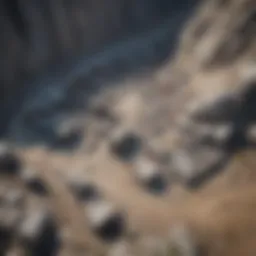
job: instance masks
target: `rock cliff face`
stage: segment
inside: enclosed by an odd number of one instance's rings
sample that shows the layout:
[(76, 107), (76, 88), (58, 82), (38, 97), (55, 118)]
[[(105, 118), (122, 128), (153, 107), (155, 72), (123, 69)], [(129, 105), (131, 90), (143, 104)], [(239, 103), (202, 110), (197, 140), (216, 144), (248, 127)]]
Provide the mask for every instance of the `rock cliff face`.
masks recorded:
[[(0, 64), (1, 73), (0, 77), (1, 87), (1, 95), (4, 95), (1, 101), (1, 108), (5, 108), (5, 112), (0, 113), (1, 118), (5, 119), (4, 123), (9, 122), (11, 114), (17, 109), (20, 103), (22, 94), (27, 94), (28, 86), (28, 80), (32, 80), (39, 74), (44, 72), (43, 76), (47, 76), (47, 70), (58, 69), (65, 63), (69, 63), (77, 57), (85, 59), (91, 58), (95, 54), (116, 43), (129, 38), (134, 38), (139, 33), (148, 31), (157, 26), (167, 21), (170, 17), (186, 10), (189, 11), (193, 6), (196, 1), (186, 1), (146, 0), (132, 1), (124, 0), (120, 1), (114, 0), (75, 0), (71, 2), (61, 0), (52, 2), (48, 0), (44, 1), (37, 0), (24, 2), (19, 0), (15, 1), (2, 0), (0, 3), (0, 14), (1, 18), (0, 33), (1, 40), (0, 44), (1, 48), (0, 53), (1, 57)], [(0, 128), (1, 135), (6, 127), (2, 124)], [(87, 63), (84, 65), (91, 65)]]
[[(36, 82), (43, 89), (31, 91), (9, 125), (5, 139), (0, 148), (1, 186), (0, 197), (1, 206), (0, 229), (3, 238), (0, 245), (1, 254), (32, 255), (128, 255), (239, 256), (246, 255), (253, 256), (256, 252), (256, 218), (255, 160), (256, 54), (256, 6), (253, 0), (222, 1), (216, 0), (206, 0), (195, 12), (176, 42), (173, 37), (181, 27), (172, 24), (180, 23), (188, 13), (180, 14), (158, 28), (138, 39), (117, 45), (115, 50), (107, 50), (89, 61), (68, 66), (42, 80), (41, 76)], [(168, 55), (167, 60), (161, 67), (149, 66)], [(135, 69), (137, 74), (126, 72)], [(142, 72), (140, 67), (150, 67)]]

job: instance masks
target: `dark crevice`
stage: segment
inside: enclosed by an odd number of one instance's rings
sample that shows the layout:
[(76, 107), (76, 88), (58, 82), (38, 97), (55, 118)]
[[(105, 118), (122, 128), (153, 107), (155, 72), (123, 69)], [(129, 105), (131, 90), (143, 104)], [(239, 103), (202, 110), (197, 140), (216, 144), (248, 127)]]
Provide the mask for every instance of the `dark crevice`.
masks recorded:
[(166, 177), (160, 173), (155, 175), (151, 178), (144, 184), (147, 190), (151, 193), (155, 195), (162, 195), (167, 191), (168, 187), (168, 181)]
[(41, 196), (45, 196), (49, 195), (49, 193), (43, 180), (38, 177), (34, 177), (26, 181), (26, 185), (29, 191), (30, 191), (37, 195)]
[(98, 200), (101, 196), (101, 194), (93, 184), (86, 184), (80, 183), (82, 184), (77, 183), (79, 184), (72, 184), (71, 187), (72, 190), (75, 195), (75, 196), (78, 200), (86, 203), (91, 201)]
[(124, 234), (126, 230), (126, 225), (124, 217), (121, 214), (117, 213), (110, 217), (99, 227), (94, 230), (94, 231), (99, 238), (107, 242), (114, 242), (120, 239)]
[(128, 133), (118, 140), (111, 143), (111, 150), (114, 155), (120, 159), (124, 161), (130, 161), (137, 157), (139, 153), (142, 148), (142, 139), (138, 136), (134, 134), (130, 133)]
[(0, 170), (1, 174), (15, 175), (19, 173), (20, 169), (22, 164), (20, 160), (14, 153), (10, 152), (1, 152), (0, 157)]
[(55, 224), (52, 220), (49, 219), (47, 223), (45, 225), (38, 238), (31, 245), (31, 242), (27, 241), (25, 243), (27, 249), (30, 256), (54, 256), (58, 255), (58, 253), (60, 246), (60, 240), (58, 234), (57, 228)]

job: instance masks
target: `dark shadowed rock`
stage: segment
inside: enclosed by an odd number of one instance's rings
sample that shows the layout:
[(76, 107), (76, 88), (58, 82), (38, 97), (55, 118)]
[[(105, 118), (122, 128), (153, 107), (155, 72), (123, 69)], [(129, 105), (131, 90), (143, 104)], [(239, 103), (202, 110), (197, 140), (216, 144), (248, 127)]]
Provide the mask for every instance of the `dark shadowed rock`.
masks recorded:
[(110, 145), (111, 151), (117, 158), (118, 158), (123, 161), (130, 161), (137, 157), (139, 153), (142, 148), (142, 139), (138, 136), (135, 134), (131, 133), (127, 133), (116, 138), (111, 142), (111, 147)]
[(12, 174), (10, 175), (17, 174), (19, 171), (21, 166), (21, 162), (14, 152), (13, 152), (9, 146), (2, 143), (0, 145), (0, 173), (5, 174)]
[(56, 255), (60, 243), (58, 235), (57, 228), (49, 213), (43, 209), (39, 209), (35, 210), (32, 210), (27, 213), (24, 219), (19, 228), (19, 235), (25, 247), (27, 252), (31, 255), (36, 255), (34, 256), (41, 255), (39, 256), (48, 255), (52, 256)]
[(43, 180), (36, 171), (28, 169), (24, 169), (21, 174), (21, 178), (28, 190), (33, 193), (40, 196), (45, 196), (49, 194), (49, 192), (44, 181)]

